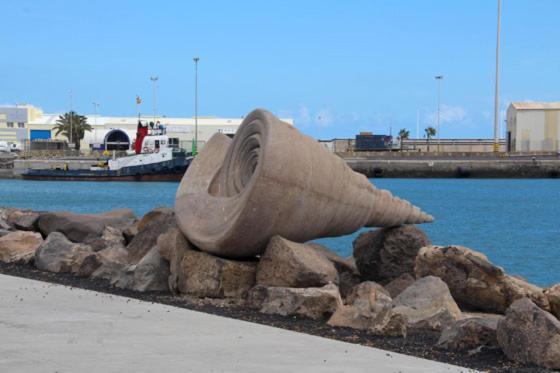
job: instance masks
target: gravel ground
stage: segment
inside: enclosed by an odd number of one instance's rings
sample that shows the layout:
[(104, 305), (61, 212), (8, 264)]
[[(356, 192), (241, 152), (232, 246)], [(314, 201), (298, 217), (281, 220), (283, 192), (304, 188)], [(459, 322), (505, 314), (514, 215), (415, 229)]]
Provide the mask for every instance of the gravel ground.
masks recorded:
[(262, 314), (252, 309), (223, 301), (194, 299), (187, 297), (175, 296), (161, 292), (151, 292), (143, 293), (111, 287), (107, 282), (77, 277), (67, 274), (52, 273), (39, 271), (31, 265), (11, 265), (0, 262), (0, 273), (2, 274), (21, 277), (117, 295), (194, 310), (226, 317), (248, 321), (271, 326), (348, 342), (379, 348), (387, 351), (388, 356), (391, 351), (479, 370), (493, 372), (550, 372), (544, 369), (522, 365), (508, 361), (500, 349), (486, 350), (470, 357), (467, 353), (459, 353), (440, 350), (433, 347), (439, 336), (434, 333), (425, 333), (410, 335), (406, 338), (376, 336), (363, 331), (359, 331), (348, 328), (332, 327), (325, 323), (301, 317), (288, 317)]

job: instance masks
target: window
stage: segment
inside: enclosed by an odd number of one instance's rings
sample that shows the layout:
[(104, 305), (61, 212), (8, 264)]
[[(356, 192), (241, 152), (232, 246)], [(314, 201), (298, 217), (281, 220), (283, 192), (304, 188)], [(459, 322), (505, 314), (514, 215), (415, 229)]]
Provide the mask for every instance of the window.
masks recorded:
[(10, 128), (14, 128), (14, 123), (12, 122), (7, 122), (7, 127)]
[(18, 128), (25, 128), (25, 123), (23, 122), (18, 122)]

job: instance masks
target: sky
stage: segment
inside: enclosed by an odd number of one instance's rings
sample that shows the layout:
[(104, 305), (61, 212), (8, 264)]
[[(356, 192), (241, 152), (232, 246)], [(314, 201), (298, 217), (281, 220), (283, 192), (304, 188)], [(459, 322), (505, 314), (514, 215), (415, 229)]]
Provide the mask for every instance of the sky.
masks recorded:
[[(296, 126), (305, 133), (320, 139), (348, 138), (363, 130), (379, 134), (396, 134), (400, 128), (407, 128), (413, 138), (427, 126), (435, 126), (437, 107), (437, 83), (433, 76), (442, 75), (440, 138), (492, 138), (493, 129), (497, 0), (477, 0), (257, 1), (157, 1), (1, 0), (2, 28), (0, 32), (0, 104), (31, 103), (48, 113), (69, 111), (71, 89), (73, 109), (82, 114), (91, 114), (97, 101), (100, 115), (129, 116), (136, 114), (135, 96), (139, 95), (143, 101), (140, 109), (143, 114), (152, 114), (153, 95), (151, 76), (158, 76), (156, 101), (157, 113), (171, 117), (194, 116), (194, 55), (199, 57), (199, 116), (242, 117), (255, 108), (265, 108), (282, 117), (293, 118)], [(560, 39), (560, 0), (502, 0), (501, 122), (508, 104), (514, 101), (560, 101), (560, 49), (557, 44)]]

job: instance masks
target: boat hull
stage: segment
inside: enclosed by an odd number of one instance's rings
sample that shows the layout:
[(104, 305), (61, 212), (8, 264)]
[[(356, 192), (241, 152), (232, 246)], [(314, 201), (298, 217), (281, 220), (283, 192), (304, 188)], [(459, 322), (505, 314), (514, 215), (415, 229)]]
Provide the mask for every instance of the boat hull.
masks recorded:
[(23, 173), (22, 177), (27, 180), (90, 181), (180, 181), (191, 162), (192, 158), (176, 158), (171, 160), (155, 164), (127, 167), (117, 170), (74, 170), (52, 169), (31, 169)]

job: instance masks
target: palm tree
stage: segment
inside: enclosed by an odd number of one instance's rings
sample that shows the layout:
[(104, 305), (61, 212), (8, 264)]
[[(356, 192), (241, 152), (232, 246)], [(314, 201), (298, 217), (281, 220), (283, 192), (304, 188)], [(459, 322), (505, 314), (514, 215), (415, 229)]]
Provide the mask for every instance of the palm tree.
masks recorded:
[(436, 135), (436, 129), (430, 126), (430, 127), (425, 128), (425, 136), (427, 139), (427, 143), (428, 153), (430, 150), (430, 139)]
[(410, 133), (409, 131), (403, 128), (403, 129), (400, 130), (398, 134), (398, 138), (400, 143), (400, 148), (402, 152), (403, 146), (403, 140), (409, 139)]
[[(76, 151), (80, 149), (80, 142), (84, 137), (85, 131), (91, 131), (92, 127), (87, 123), (87, 117), (80, 115), (73, 111), (60, 115), (56, 122), (56, 126), (52, 129), (56, 131), (55, 136), (61, 134), (67, 138), (68, 140), (72, 139), (75, 144)], [(72, 132), (72, 136), (70, 136), (70, 132)]]

